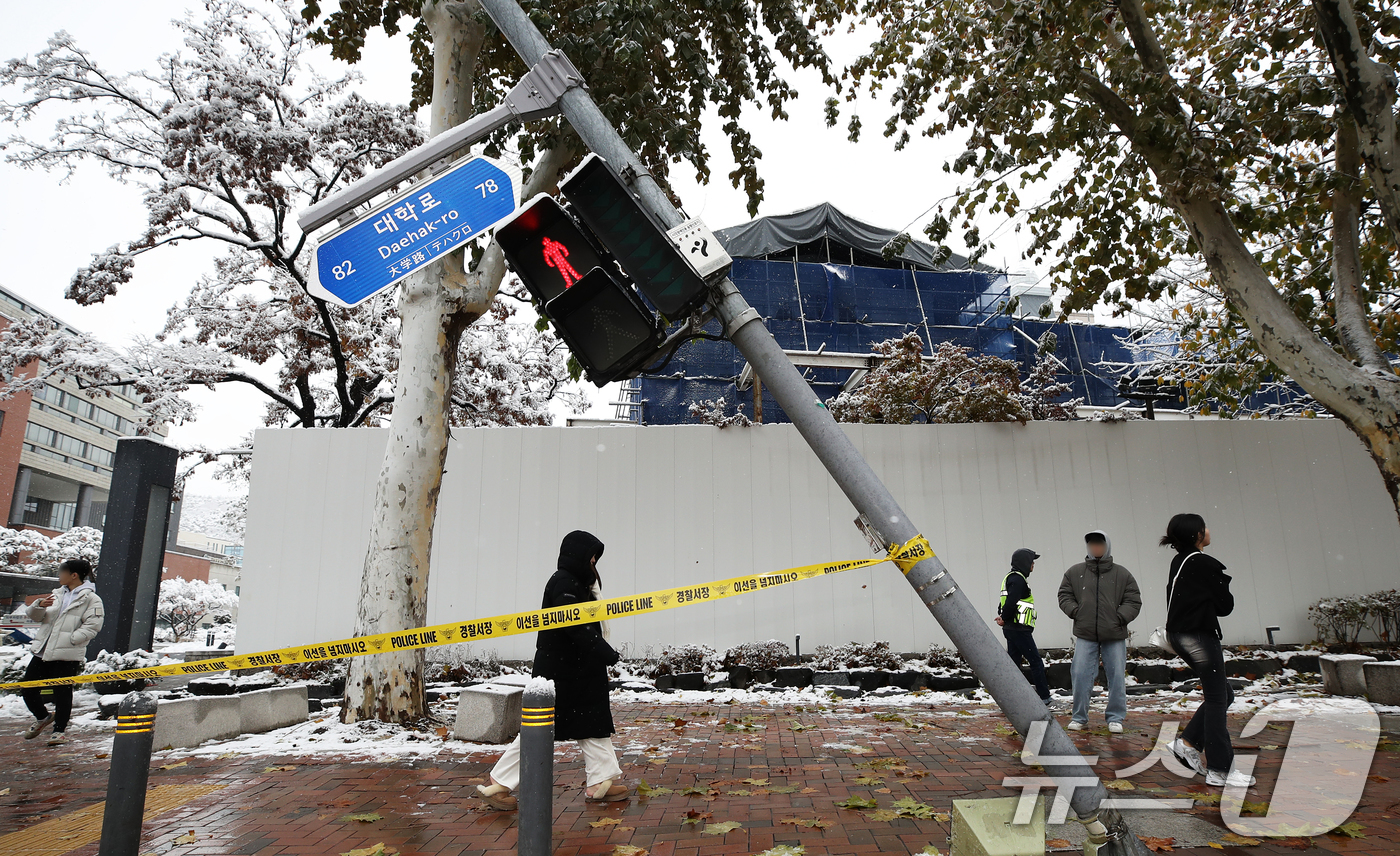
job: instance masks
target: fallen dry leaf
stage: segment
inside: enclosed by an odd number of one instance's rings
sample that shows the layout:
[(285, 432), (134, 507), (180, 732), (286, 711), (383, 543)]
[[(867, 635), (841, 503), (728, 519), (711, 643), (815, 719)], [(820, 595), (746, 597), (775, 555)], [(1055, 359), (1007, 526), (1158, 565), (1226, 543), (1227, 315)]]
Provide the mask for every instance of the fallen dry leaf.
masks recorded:
[(100, 760), (105, 759), (109, 757), (109, 753), (99, 753), (95, 755), (95, 759)]
[(1160, 837), (1138, 836), (1143, 842), (1148, 849), (1154, 852), (1164, 852), (1173, 851), (1174, 838), (1170, 837)]
[(169, 770), (187, 766), (188, 761), (181, 761), (181, 762), (164, 765), (159, 768), (162, 770)]
[(193, 830), (174, 839), (173, 843), (176, 845), (192, 844), (197, 842), (197, 838)]
[(1242, 836), (1232, 832), (1228, 832), (1220, 838), (1222, 843), (1240, 846), (1257, 846), (1262, 843), (1260, 839)]
[(597, 821), (589, 822), (589, 826), (595, 828), (599, 828), (619, 825), (621, 822), (620, 818), (603, 818)]
[(1118, 790), (1132, 790), (1136, 788), (1131, 782), (1125, 779), (1116, 779), (1103, 783), (1106, 788)]
[(376, 812), (363, 812), (361, 813), (354, 813), (341, 817), (339, 821), (346, 822), (374, 823), (383, 819), (382, 815)]
[(1072, 847), (1071, 842), (1066, 839), (1059, 838), (1055, 839), (1048, 839), (1045, 843), (1047, 849), (1059, 849)]
[(340, 854), (340, 856), (395, 856), (399, 853), (396, 849), (386, 847), (382, 842), (367, 847), (354, 849)]
[(722, 836), (734, 830), (742, 827), (741, 823), (734, 821), (728, 821), (720, 823), (709, 824), (701, 831), (705, 834), (718, 835)]
[(647, 849), (631, 845), (620, 844), (615, 846), (612, 852), (612, 856), (647, 856), (648, 852)]
[(297, 769), (297, 765), (282, 765), (280, 766), (270, 766), (265, 768), (264, 773), (280, 772), (285, 771), (292, 771)]
[(711, 820), (713, 816), (712, 812), (702, 812), (692, 809), (686, 812), (682, 819), (683, 824), (697, 825)]
[(1387, 777), (1379, 775), (1370, 775), (1366, 777), (1370, 781), (1380, 784), (1388, 783), (1391, 780)]
[(4, 796), (9, 794), (11, 790), (10, 788), (5, 788), (2, 790), (0, 790), (0, 796)]
[(1312, 847), (1314, 843), (1311, 837), (1290, 837), (1286, 838), (1273, 839), (1269, 843), (1294, 849), (1304, 850)]

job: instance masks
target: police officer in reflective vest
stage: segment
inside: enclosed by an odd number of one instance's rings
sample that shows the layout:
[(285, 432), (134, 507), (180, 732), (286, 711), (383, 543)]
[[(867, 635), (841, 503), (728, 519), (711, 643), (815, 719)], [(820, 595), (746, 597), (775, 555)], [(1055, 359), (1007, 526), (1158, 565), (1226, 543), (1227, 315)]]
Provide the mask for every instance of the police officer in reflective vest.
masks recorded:
[(1027, 547), (1014, 551), (1011, 560), (1011, 571), (1004, 577), (996, 623), (1002, 627), (1007, 643), (1008, 653), (1019, 668), (1023, 659), (1029, 665), (1031, 681), (1043, 701), (1050, 705), (1051, 698), (1042, 658), (1033, 637), (1036, 615), (1034, 599), (1027, 580), (1039, 555)]

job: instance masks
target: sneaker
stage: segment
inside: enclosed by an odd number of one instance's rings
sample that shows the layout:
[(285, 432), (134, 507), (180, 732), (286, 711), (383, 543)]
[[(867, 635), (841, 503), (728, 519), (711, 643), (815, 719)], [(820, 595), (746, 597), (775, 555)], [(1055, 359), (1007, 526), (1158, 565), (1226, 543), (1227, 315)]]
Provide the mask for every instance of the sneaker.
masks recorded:
[(1113, 733), (1123, 733), (1124, 729), (1124, 724), (1120, 721), (1108, 722), (1108, 730)]
[(1076, 720), (1072, 720), (1067, 726), (1068, 731), (1080, 731), (1084, 729), (1086, 724)]
[(37, 738), (42, 732), (47, 727), (53, 722), (55, 715), (51, 713), (43, 719), (37, 721), (33, 724), (24, 733), (24, 739), (29, 740)]
[(54, 731), (47, 743), (48, 746), (58, 746), (66, 743), (67, 739), (63, 731)]
[(1182, 739), (1178, 738), (1171, 743), (1168, 747), (1175, 757), (1183, 765), (1197, 774), (1206, 775), (1207, 773), (1199, 751), (1185, 743)]
[(613, 784), (613, 780), (608, 780), (592, 788), (586, 789), (586, 802), (613, 802), (627, 799), (631, 792), (630, 788), (617, 784)]
[(1250, 787), (1256, 784), (1256, 778), (1232, 769), (1228, 774), (1214, 770), (1209, 770), (1206, 775), (1206, 785), (1211, 786), (1238, 787)]

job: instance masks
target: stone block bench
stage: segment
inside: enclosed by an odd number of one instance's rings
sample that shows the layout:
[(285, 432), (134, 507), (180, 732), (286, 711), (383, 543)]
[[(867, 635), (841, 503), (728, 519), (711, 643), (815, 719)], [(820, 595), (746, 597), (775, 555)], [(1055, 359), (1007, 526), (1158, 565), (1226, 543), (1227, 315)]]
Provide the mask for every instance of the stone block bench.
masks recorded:
[(154, 749), (177, 748), (194, 748), (206, 741), (226, 739), (245, 734), (262, 733), (307, 721), (307, 694), (305, 685), (264, 689), (237, 695), (212, 695), (163, 700), (158, 703), (153, 739)]
[(1392, 706), (1400, 706), (1400, 661), (1366, 662), (1362, 664), (1366, 692), (1369, 701), (1373, 703)]
[(1327, 694), (1356, 697), (1365, 697), (1367, 688), (1363, 665), (1368, 662), (1374, 662), (1376, 658), (1367, 655), (1353, 654), (1327, 654), (1319, 657), (1319, 663), (1322, 672), (1324, 689)]
[(457, 740), (479, 743), (508, 743), (514, 740), (520, 729), (523, 689), (529, 678), (524, 675), (504, 675), (485, 683), (462, 689), (458, 696), (458, 704), (453, 734)]
[(308, 695), (306, 686), (277, 687), (244, 693), (237, 696), (239, 702), (241, 730), (244, 734), (263, 733), (307, 721), (308, 712)]
[(193, 748), (208, 740), (225, 739), (242, 734), (242, 726), (239, 697), (235, 696), (196, 696), (188, 698), (159, 701), (152, 743), (155, 750), (170, 748)]

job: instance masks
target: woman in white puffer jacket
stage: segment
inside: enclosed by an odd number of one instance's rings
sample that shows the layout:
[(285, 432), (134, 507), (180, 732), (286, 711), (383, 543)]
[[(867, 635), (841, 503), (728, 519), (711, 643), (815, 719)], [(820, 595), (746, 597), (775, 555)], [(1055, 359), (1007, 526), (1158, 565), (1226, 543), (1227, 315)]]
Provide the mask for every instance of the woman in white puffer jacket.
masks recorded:
[[(60, 565), (58, 575), (61, 586), (48, 596), (38, 600), (27, 608), (29, 618), (42, 624), (31, 646), (32, 658), (25, 672), (24, 682), (69, 677), (79, 674), (85, 664), (87, 644), (97, 635), (104, 621), (104, 607), (91, 581), (92, 569), (90, 563), (81, 559), (70, 559)], [(58, 745), (66, 742), (65, 731), (71, 714), (73, 686), (69, 684), (50, 688), (30, 687), (22, 690), (24, 701), (37, 721), (24, 733), (25, 739), (35, 739), (51, 723), (54, 730), (48, 745)], [(51, 714), (47, 709), (44, 697), (51, 694), (55, 709)]]

